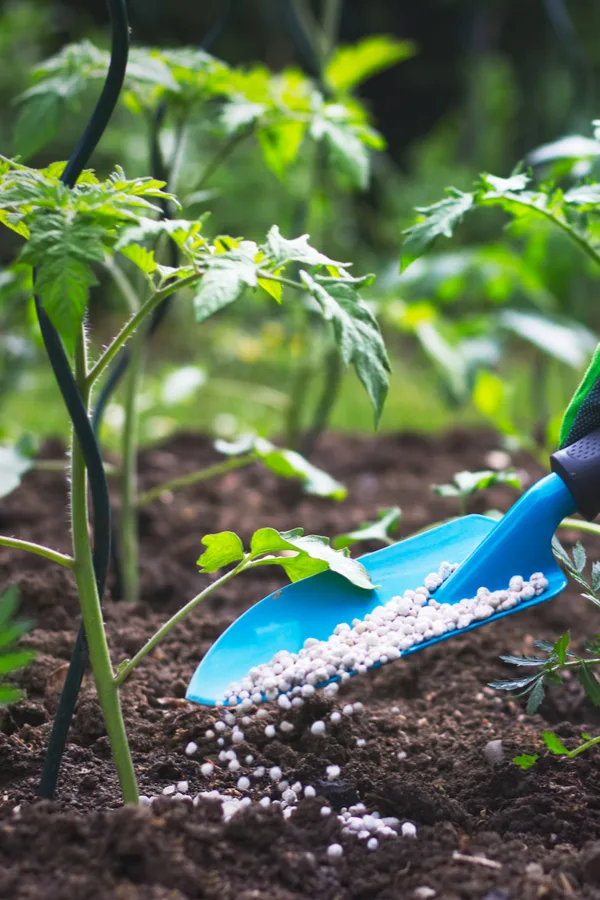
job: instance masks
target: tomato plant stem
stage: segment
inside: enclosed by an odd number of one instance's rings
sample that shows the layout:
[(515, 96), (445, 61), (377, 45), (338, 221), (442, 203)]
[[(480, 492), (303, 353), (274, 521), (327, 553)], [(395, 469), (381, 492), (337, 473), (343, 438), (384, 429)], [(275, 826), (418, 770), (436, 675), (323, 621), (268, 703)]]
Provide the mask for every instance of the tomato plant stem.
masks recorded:
[(559, 526), (560, 528), (575, 529), (587, 533), (598, 535), (600, 536), (600, 524), (583, 520), (568, 517), (563, 519)]
[(254, 453), (247, 453), (203, 469), (195, 471), (160, 484), (139, 495), (138, 506), (142, 507), (152, 502), (165, 492), (174, 491), (180, 488), (198, 483), (248, 465), (258, 459)]
[(120, 666), (112, 684), (119, 688), (145, 656), (153, 650), (163, 638), (201, 602), (207, 597), (238, 574), (248, 565), (251, 556), (249, 552), (235, 567), (208, 586), (191, 600), (169, 619), (147, 642), (132, 659), (128, 660)]
[(73, 557), (61, 553), (45, 546), (31, 542), (10, 537), (0, 535), (0, 546), (5, 546), (9, 548), (27, 551), (36, 555), (44, 557), (67, 568), (73, 568), (74, 562)]
[(583, 744), (571, 751), (567, 751), (566, 756), (571, 759), (595, 745), (600, 743), (600, 735), (590, 739)]
[(86, 386), (90, 388), (110, 364), (119, 351), (142, 324), (149, 314), (165, 299), (173, 293), (177, 292), (195, 282), (202, 276), (195, 272), (170, 284), (161, 290), (154, 293), (138, 310), (119, 331), (88, 373), (86, 380)]
[(121, 520), (120, 527), (121, 560), (123, 584), (123, 599), (134, 604), (138, 600), (139, 584), (139, 552), (137, 502), (137, 478), (138, 416), (137, 403), (142, 377), (145, 335), (143, 330), (139, 330), (132, 340), (132, 346), (125, 386), (124, 421), (122, 436)]
[[(41, 459), (33, 462), (31, 470), (36, 471), (50, 473), (66, 473), (69, 465), (68, 460), (55, 459)], [(105, 461), (104, 468), (107, 475), (116, 475), (119, 471), (118, 467)]]
[[(84, 458), (77, 438), (73, 435), (71, 455), (71, 512), (74, 570), (89, 649), (91, 662), (98, 698), (103, 713), (124, 802), (139, 803), (139, 795), (120, 704), (118, 689), (115, 685), (96, 582), (88, 527), (87, 476)], [(87, 363), (85, 335), (82, 328), (77, 344), (75, 358), (75, 377), (85, 405), (89, 405), (89, 389), (86, 378)]]

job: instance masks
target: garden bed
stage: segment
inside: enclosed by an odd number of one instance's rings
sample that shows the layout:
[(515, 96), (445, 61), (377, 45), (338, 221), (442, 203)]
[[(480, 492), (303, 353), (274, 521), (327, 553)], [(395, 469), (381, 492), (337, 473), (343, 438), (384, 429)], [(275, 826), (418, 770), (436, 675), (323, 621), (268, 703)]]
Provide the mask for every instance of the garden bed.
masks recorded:
[[(600, 717), (574, 682), (551, 694), (536, 717), (525, 716), (520, 702), (485, 687), (488, 681), (509, 674), (498, 655), (531, 652), (533, 637), (554, 639), (570, 627), (575, 638), (600, 630), (590, 622), (596, 611), (573, 591), (533, 612), (516, 615), (349, 682), (334, 701), (318, 695), (290, 716), (295, 730), (268, 740), (261, 721), (247, 726), (239, 757), (254, 756), (249, 768), (280, 766), (287, 780), (316, 787), (318, 798), (303, 801), (285, 822), (277, 809), (253, 806), (224, 823), (217, 802), (190, 803), (162, 798), (149, 809), (119, 809), (119, 792), (100, 713), (89, 682), (85, 683), (65, 759), (58, 798), (54, 804), (33, 802), (45, 745), (77, 625), (78, 603), (69, 572), (38, 559), (0, 548), (0, 583), (20, 585), (23, 612), (37, 621), (26, 642), (38, 651), (37, 661), (21, 676), (29, 698), (6, 714), (0, 738), (0, 899), (26, 900), (237, 898), (365, 898), (526, 900), (600, 895), (600, 780), (600, 767), (595, 750), (571, 761), (543, 754), (539, 735), (548, 722), (564, 741), (600, 727)], [(245, 538), (263, 524), (281, 529), (301, 525), (310, 533), (333, 535), (374, 516), (378, 508), (396, 503), (403, 508), (401, 536), (455, 513), (452, 502), (432, 495), (430, 484), (448, 481), (456, 470), (486, 468), (486, 454), (497, 445), (493, 435), (456, 431), (437, 439), (406, 435), (367, 438), (326, 436), (314, 461), (349, 486), (349, 498), (341, 504), (311, 498), (257, 466), (185, 490), (149, 506), (142, 515), (142, 603), (133, 609), (106, 601), (107, 628), (115, 662), (139, 648), (163, 620), (202, 587), (195, 565), (204, 533), (232, 528)], [(140, 789), (148, 796), (160, 795), (166, 786), (187, 780), (190, 796), (214, 788), (239, 797), (237, 773), (216, 765), (208, 779), (200, 773), (203, 761), (217, 762), (218, 747), (205, 733), (221, 715), (182, 700), (194, 667), (217, 636), (240, 612), (282, 583), (282, 573), (257, 569), (228, 584), (174, 630), (124, 687), (123, 702)], [(64, 484), (58, 475), (31, 472), (17, 492), (0, 502), (0, 531), (68, 550)], [(371, 811), (415, 823), (417, 837), (384, 838), (374, 852), (354, 837), (341, 836), (336, 815), (321, 816), (324, 801), (337, 808), (360, 801)], [(143, 489), (215, 459), (209, 440), (181, 435), (141, 455)], [(496, 488), (475, 501), (475, 511), (508, 506), (515, 495)], [(522, 771), (509, 761), (516, 753), (536, 751), (543, 757), (531, 770)], [(269, 778), (252, 778), (251, 797), (280, 796)], [(489, 740), (503, 741), (504, 761), (492, 767), (483, 752)], [(331, 724), (329, 713), (359, 700), (365, 709)], [(325, 736), (311, 734), (310, 724), (319, 718), (328, 722)], [(339, 842), (345, 847), (340, 860), (327, 857), (327, 846)], [(536, 465), (521, 457), (518, 461), (533, 479), (539, 475)], [(340, 765), (340, 778), (327, 782), (326, 766)], [(600, 545), (586, 539), (591, 558), (600, 557)], [(194, 756), (184, 754), (190, 741), (199, 744)], [(283, 713), (274, 706), (270, 721), (280, 721)]]

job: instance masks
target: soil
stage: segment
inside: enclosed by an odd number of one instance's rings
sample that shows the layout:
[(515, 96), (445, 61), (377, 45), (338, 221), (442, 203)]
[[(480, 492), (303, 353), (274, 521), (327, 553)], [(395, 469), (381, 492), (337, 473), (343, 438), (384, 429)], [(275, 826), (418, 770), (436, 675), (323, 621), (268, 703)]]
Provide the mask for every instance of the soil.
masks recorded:
[[(35, 792), (52, 718), (78, 622), (77, 601), (70, 574), (40, 559), (0, 550), (0, 582), (20, 585), (23, 613), (36, 621), (25, 643), (37, 649), (37, 659), (21, 676), (28, 698), (5, 713), (0, 732), (0, 900), (186, 900), (190, 898), (373, 900), (442, 898), (446, 900), (533, 900), (537, 898), (600, 898), (600, 756), (593, 750), (571, 761), (545, 754), (539, 734), (550, 727), (570, 746), (576, 746), (582, 732), (598, 732), (600, 718), (574, 679), (551, 691), (537, 716), (525, 716), (521, 701), (495, 692), (486, 683), (510, 673), (498, 655), (531, 652), (534, 638), (554, 639), (569, 628), (578, 644), (599, 630), (596, 611), (572, 589), (555, 601), (439, 645), (348, 683), (334, 702), (320, 696), (293, 713), (294, 732), (268, 741), (261, 721), (248, 726), (237, 756), (253, 755), (252, 767), (280, 765), (289, 781), (316, 785), (319, 797), (302, 801), (294, 815), (285, 821), (277, 808), (250, 807), (225, 823), (215, 800), (193, 805), (161, 796), (150, 808), (120, 808), (118, 787), (91, 679), (85, 681), (65, 759), (56, 802), (37, 802)], [(269, 524), (282, 529), (301, 525), (309, 532), (333, 535), (374, 516), (379, 508), (397, 503), (403, 510), (400, 536), (455, 513), (454, 503), (431, 494), (430, 483), (447, 481), (456, 470), (484, 468), (498, 441), (490, 434), (455, 431), (435, 440), (410, 434), (370, 438), (325, 436), (314, 460), (348, 485), (350, 497), (340, 504), (305, 497), (296, 483), (284, 483), (255, 465), (155, 502), (142, 513), (142, 600), (134, 609), (106, 598), (105, 614), (114, 663), (136, 650), (166, 616), (194, 594), (204, 583), (195, 566), (203, 533), (231, 528), (247, 538), (256, 527)], [(195, 666), (217, 636), (240, 612), (282, 583), (280, 572), (255, 570), (232, 582), (178, 627), (133, 676), (123, 689), (123, 705), (141, 791), (159, 796), (166, 785), (187, 779), (191, 793), (216, 788), (237, 797), (237, 774), (217, 766), (208, 780), (199, 772), (203, 762), (216, 759), (218, 748), (205, 734), (219, 715), (181, 699)], [(0, 502), (0, 531), (68, 550), (65, 482), (58, 474), (30, 473), (18, 491)], [(140, 464), (143, 489), (216, 460), (208, 439), (184, 433), (142, 453)], [(325, 801), (338, 808), (360, 800), (380, 814), (414, 822), (418, 836), (384, 839), (373, 853), (357, 838), (341, 836), (336, 816), (320, 816)], [(362, 701), (365, 710), (328, 727), (325, 737), (311, 735), (309, 724), (348, 702)], [(515, 497), (508, 489), (495, 489), (473, 502), (473, 511), (507, 507)], [(483, 752), (489, 740), (502, 740), (504, 761), (492, 767)], [(541, 754), (535, 767), (523, 772), (510, 759), (521, 752)], [(268, 780), (253, 779), (251, 796), (278, 795)], [(540, 475), (537, 466), (526, 457), (515, 460), (530, 479)], [(338, 764), (343, 772), (337, 782), (323, 781), (327, 764)], [(344, 857), (333, 862), (325, 852), (331, 842), (343, 843)], [(600, 543), (585, 539), (590, 555), (600, 556)], [(183, 751), (192, 739), (200, 749), (190, 758)], [(48, 445), (44, 454), (55, 457), (62, 448)], [(269, 722), (283, 718), (280, 710), (271, 709)]]

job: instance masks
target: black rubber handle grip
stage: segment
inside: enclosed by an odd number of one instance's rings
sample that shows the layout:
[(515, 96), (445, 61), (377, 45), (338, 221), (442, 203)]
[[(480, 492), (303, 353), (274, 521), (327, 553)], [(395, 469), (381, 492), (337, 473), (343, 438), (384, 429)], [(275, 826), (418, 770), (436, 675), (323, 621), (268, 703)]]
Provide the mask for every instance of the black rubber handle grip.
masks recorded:
[(600, 429), (597, 429), (574, 443), (557, 451), (550, 457), (552, 471), (559, 475), (572, 495), (578, 511), (586, 520), (593, 520), (600, 513)]

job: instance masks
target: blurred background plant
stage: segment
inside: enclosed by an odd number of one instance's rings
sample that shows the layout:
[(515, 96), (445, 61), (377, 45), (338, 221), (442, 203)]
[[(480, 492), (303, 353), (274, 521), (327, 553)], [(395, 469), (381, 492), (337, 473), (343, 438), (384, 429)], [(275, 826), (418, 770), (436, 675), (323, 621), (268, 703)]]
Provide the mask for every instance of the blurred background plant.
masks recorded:
[[(409, 4), (250, 0), (230, 3), (220, 24), (212, 9), (175, 0), (168, 4), (131, 0), (130, 9), (136, 50), (122, 103), (94, 160), (102, 177), (118, 161), (131, 178), (154, 167), (150, 148), (158, 146), (170, 184), (184, 200), (183, 215), (210, 210), (209, 231), (258, 237), (276, 220), (287, 237), (310, 232), (316, 245), (334, 258), (353, 260), (356, 273), (373, 271), (378, 277), (366, 294), (382, 322), (392, 357), (392, 384), (380, 427), (433, 430), (455, 423), (490, 424), (503, 434), (507, 450), (524, 445), (543, 459), (556, 442), (561, 414), (593, 350), (600, 321), (595, 300), (599, 272), (564, 233), (539, 217), (516, 222), (503, 233), (507, 216), (496, 207), (467, 217), (451, 243), (443, 242), (400, 274), (398, 255), (403, 232), (414, 220), (413, 209), (439, 201), (447, 184), (468, 192), (482, 170), (508, 176), (519, 159), (532, 169), (535, 184), (552, 177), (565, 187), (597, 173), (600, 146), (589, 123), (597, 113), (600, 11), (592, 0), (481, 4), (470, 0), (431, 0)], [(155, 441), (180, 427), (201, 428), (226, 439), (248, 431), (281, 437), (307, 452), (327, 423), (344, 430), (371, 429), (373, 412), (353, 373), (341, 372), (328, 344), (328, 332), (314, 320), (308, 300), (274, 313), (266, 298), (225, 309), (199, 329), (190, 326), (184, 305), (175, 303), (152, 342), (139, 412), (142, 441)], [(31, 166), (69, 155), (106, 64), (103, 10), (90, 2), (0, 1), (0, 146), (4, 154), (20, 153)], [(63, 412), (42, 367), (24, 273), (8, 264), (16, 247), (4, 235), (0, 247), (0, 440), (11, 443), (27, 430), (39, 439), (64, 427)], [(101, 336), (123, 315), (124, 301), (107, 274), (92, 300), (92, 317)], [(102, 437), (115, 450), (125, 409), (119, 392), (107, 407)], [(209, 54), (188, 52), (220, 25)]]

